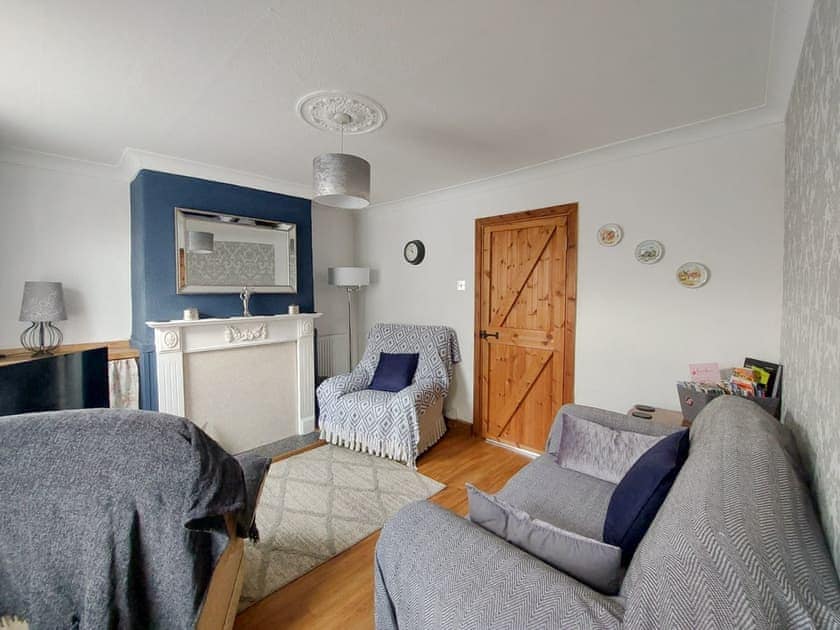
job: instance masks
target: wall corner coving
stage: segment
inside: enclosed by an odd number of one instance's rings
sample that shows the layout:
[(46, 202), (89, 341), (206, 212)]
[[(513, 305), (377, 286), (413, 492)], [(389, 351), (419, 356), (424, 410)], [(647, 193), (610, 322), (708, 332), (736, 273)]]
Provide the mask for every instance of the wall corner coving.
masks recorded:
[(130, 191), (132, 331), (131, 344), (140, 351), (141, 409), (157, 409), (157, 395), (154, 332), (146, 326), (146, 321), (163, 321), (181, 318), (185, 308), (196, 307), (203, 316), (222, 318), (241, 315), (242, 306), (237, 294), (180, 295), (176, 293), (174, 207), (185, 207), (264, 219), (293, 222), (297, 225), (298, 257), (297, 261), (298, 289), (297, 294), (254, 294), (249, 308), (256, 315), (286, 314), (289, 304), (298, 304), (302, 313), (314, 312), (311, 205), (308, 199), (191, 177), (141, 169), (131, 183)]

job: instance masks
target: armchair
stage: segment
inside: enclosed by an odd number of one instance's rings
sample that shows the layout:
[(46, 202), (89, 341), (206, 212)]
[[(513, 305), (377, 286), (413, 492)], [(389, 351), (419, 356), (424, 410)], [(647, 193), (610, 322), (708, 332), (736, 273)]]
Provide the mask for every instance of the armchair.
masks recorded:
[[(320, 414), (321, 438), (335, 444), (404, 462), (413, 469), (416, 465), (416, 458), (442, 437), (446, 430), (443, 414), (443, 402), (449, 391), (455, 364), (461, 360), (455, 331), (449, 327), (393, 324), (376, 324), (370, 332), (366, 349), (360, 362), (351, 372), (333, 377), (323, 382), (317, 391)], [(413, 383), (399, 392), (385, 392), (368, 389), (382, 352), (397, 353), (419, 353), (419, 360)]]

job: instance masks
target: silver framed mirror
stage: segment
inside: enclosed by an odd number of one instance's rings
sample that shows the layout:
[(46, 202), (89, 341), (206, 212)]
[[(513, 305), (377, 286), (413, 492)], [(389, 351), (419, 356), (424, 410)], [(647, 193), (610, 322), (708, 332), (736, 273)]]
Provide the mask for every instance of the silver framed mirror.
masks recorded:
[(175, 237), (176, 289), (178, 294), (239, 293), (245, 285), (254, 293), (297, 293), (296, 238), (296, 224), (186, 208), (175, 208)]

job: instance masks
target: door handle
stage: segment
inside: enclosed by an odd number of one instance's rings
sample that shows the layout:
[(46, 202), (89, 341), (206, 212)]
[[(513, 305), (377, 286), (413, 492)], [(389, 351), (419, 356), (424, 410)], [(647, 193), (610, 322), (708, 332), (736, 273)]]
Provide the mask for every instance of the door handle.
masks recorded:
[(485, 330), (481, 330), (479, 335), (481, 339), (488, 339), (489, 337), (493, 337), (498, 340), (499, 338), (499, 332), (489, 333)]

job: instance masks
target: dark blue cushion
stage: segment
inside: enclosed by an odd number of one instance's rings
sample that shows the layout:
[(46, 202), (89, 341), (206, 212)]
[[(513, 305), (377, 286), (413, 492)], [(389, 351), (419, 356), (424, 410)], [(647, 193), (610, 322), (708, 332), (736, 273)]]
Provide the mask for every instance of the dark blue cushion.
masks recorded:
[(388, 353), (382, 352), (371, 383), (369, 389), (382, 391), (395, 392), (400, 391), (411, 384), (417, 368), (419, 357), (419, 353)]
[(631, 467), (614, 490), (609, 505), (604, 525), (603, 542), (620, 547), (623, 553), (623, 563), (627, 564), (665, 499), (680, 469), (687, 458), (689, 449), (689, 430), (684, 430), (672, 434), (663, 439), (646, 451)]

